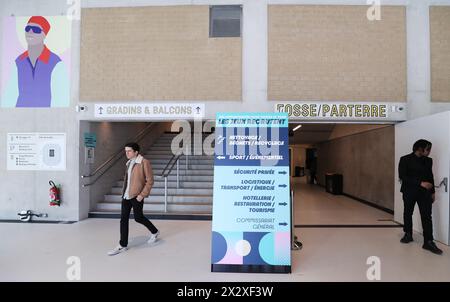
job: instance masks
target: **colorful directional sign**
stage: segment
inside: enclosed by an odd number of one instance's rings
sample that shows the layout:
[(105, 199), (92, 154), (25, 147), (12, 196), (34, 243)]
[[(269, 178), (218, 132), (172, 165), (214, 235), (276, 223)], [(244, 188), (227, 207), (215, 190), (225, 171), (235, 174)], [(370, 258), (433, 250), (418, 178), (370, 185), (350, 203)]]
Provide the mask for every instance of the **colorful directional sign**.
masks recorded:
[(291, 273), (291, 249), (290, 240), (291, 236), (290, 213), (288, 123), (288, 113), (216, 113), (216, 130), (212, 235), (212, 272)]

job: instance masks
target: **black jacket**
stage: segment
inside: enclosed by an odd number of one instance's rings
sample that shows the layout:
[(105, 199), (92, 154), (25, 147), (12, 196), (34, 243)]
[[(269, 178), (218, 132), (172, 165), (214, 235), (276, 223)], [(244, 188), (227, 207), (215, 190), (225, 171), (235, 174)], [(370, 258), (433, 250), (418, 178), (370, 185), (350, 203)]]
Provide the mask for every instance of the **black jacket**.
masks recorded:
[[(398, 169), (400, 181), (402, 182), (401, 187), (401, 192), (409, 194), (427, 193), (431, 194), (435, 192), (434, 183), (434, 179), (432, 169), (433, 162), (431, 158), (423, 156), (418, 158), (413, 152), (409, 154), (404, 156), (400, 158)], [(429, 182), (433, 184), (433, 189), (427, 190), (419, 185), (423, 181)]]

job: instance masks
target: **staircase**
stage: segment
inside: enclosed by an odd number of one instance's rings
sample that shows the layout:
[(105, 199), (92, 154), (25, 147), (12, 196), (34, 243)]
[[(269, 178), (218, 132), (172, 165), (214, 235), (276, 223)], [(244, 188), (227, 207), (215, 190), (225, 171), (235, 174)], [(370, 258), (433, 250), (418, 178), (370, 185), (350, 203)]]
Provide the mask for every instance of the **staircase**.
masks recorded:
[[(164, 202), (165, 198), (164, 191), (164, 178), (160, 177), (167, 164), (172, 157), (171, 144), (172, 140), (178, 133), (165, 133), (143, 154), (145, 158), (149, 159), (152, 166), (154, 177), (154, 184), (151, 191), (150, 196), (145, 199), (144, 208), (144, 213), (149, 214), (180, 215), (184, 216), (189, 215), (203, 215), (210, 216), (212, 212), (213, 190), (214, 156), (202, 155), (188, 155), (188, 168), (186, 171), (186, 156), (182, 155), (179, 160), (179, 188), (177, 188), (177, 170), (176, 163), (168, 177), (167, 209), (167, 213), (164, 212)], [(91, 217), (98, 217), (102, 213), (112, 214), (116, 216), (120, 214), (121, 206), (121, 198), (123, 179), (116, 181), (110, 192), (104, 196), (104, 200), (98, 203), (96, 211), (92, 213)], [(208, 134), (204, 134), (202, 142)], [(191, 139), (192, 145), (195, 140)]]

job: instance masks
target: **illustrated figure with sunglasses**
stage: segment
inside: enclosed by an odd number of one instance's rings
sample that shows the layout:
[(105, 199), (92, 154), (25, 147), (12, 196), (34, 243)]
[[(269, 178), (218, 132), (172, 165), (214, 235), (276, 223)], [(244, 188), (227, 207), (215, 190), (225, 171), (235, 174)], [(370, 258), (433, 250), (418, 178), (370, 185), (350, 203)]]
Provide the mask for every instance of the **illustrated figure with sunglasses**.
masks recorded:
[(28, 45), (28, 49), (17, 57), (15, 61), (16, 67), (11, 75), (9, 84), (6, 89), (2, 99), (2, 107), (67, 107), (69, 104), (69, 87), (67, 71), (59, 56), (48, 49), (44, 41), (51, 27), (47, 19), (41, 16), (33, 16), (29, 19), (25, 29), (25, 37)]

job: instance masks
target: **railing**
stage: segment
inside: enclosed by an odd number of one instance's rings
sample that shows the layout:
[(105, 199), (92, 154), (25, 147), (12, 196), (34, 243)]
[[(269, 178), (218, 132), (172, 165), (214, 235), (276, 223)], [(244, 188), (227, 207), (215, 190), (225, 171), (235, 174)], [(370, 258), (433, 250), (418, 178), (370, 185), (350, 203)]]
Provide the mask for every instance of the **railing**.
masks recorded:
[[(98, 177), (97, 177), (91, 182), (87, 184), (83, 184), (82, 187), (85, 187), (90, 186), (96, 183), (98, 179), (99, 179), (116, 163), (125, 156), (123, 146), (122, 148), (109, 157), (109, 158), (93, 171), (91, 174), (87, 175), (82, 175), (81, 178), (89, 178), (94, 176), (98, 173), (104, 168), (106, 167), (107, 168), (103, 170)], [(133, 138), (133, 141), (138, 142), (140, 142), (156, 124), (155, 123), (151, 123), (151, 124), (147, 126), (136, 135), (137, 136)]]
[(441, 188), (439, 187), (444, 186), (445, 188), (445, 192), (448, 192), (448, 178), (446, 177), (444, 177), (438, 186), (435, 186), (435, 188)]
[[(433, 186), (436, 188), (439, 188), (443, 186), (444, 186), (445, 192), (448, 192), (448, 185), (449, 185), (448, 181), (448, 177), (444, 177), (439, 184), (439, 185), (435, 186), (437, 185)], [(400, 185), (402, 184), (402, 180), (400, 179), (398, 179), (398, 181)]]
[[(177, 174), (176, 172), (176, 177), (177, 189), (179, 189), (179, 160), (182, 155), (181, 153), (177, 153), (179, 154), (174, 154), (165, 167), (159, 177), (164, 179), (164, 212), (167, 212), (167, 208), (168, 202), (167, 204), (168, 190), (168, 179), (167, 179), (173, 168), (176, 163)], [(188, 154), (185, 154), (186, 163), (185, 168), (187, 172), (188, 169)]]

